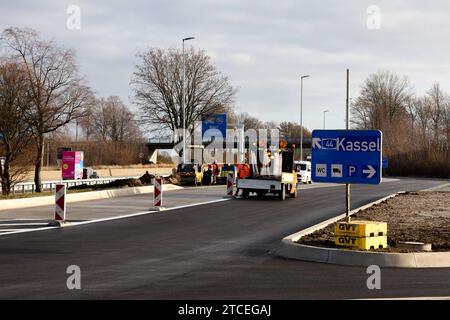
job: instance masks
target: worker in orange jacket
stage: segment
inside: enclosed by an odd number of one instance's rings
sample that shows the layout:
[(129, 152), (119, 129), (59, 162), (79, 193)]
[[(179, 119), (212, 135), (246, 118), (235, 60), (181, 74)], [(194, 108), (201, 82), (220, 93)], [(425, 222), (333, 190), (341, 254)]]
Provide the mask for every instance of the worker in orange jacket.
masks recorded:
[[(250, 165), (245, 163), (243, 164), (239, 164), (238, 167), (238, 178), (240, 179), (244, 179), (249, 176), (250, 176)], [(239, 190), (239, 189), (237, 189), (235, 194), (237, 197)]]

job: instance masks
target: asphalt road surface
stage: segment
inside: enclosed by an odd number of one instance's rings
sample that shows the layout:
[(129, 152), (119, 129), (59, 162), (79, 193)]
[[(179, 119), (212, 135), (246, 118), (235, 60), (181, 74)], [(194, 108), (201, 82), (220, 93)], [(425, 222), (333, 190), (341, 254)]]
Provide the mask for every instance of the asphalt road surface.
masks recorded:
[[(271, 250), (277, 247), (282, 237), (342, 213), (344, 209), (345, 186), (303, 189), (299, 198), (282, 202), (274, 199), (258, 200), (231, 200), (117, 220), (22, 234), (0, 236), (0, 298), (25, 299), (42, 299), (46, 298), (69, 299), (81, 298), (92, 299), (126, 298), (155, 299), (343, 299), (389, 297), (423, 297), (450, 296), (450, 269), (382, 269), (382, 290), (368, 290), (366, 268), (313, 263), (282, 259), (272, 255)], [(404, 179), (375, 186), (352, 186), (352, 207), (356, 207), (401, 190), (412, 191), (440, 185), (442, 181)], [(81, 270), (81, 290), (68, 290), (66, 286), (68, 265), (78, 265)], [(133, 197), (120, 198), (122, 205), (133, 205)]]

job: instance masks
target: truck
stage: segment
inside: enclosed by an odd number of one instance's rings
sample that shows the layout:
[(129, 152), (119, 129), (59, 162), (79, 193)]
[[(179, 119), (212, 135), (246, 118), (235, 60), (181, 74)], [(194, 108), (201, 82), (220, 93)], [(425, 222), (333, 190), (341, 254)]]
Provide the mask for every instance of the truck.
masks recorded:
[(312, 166), (310, 161), (295, 161), (294, 166), (298, 176), (298, 182), (301, 183), (310, 184), (312, 183), (311, 172), (311, 168)]
[[(242, 196), (245, 200), (254, 192), (259, 198), (271, 194), (277, 196), (279, 200), (284, 200), (288, 195), (293, 198), (297, 198), (297, 173), (294, 167), (294, 155), (293, 150), (286, 149), (282, 150), (265, 150), (259, 150), (264, 155), (256, 159), (250, 167), (250, 175), (243, 179), (238, 179), (236, 183), (237, 189), (242, 191)], [(255, 160), (254, 154), (253, 159)]]

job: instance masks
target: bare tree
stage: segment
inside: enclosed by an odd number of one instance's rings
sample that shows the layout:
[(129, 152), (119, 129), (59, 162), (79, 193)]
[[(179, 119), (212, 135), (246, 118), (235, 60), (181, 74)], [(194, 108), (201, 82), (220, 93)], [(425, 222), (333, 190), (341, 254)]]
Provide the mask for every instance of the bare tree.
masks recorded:
[(390, 72), (379, 72), (368, 77), (362, 87), (361, 94), (355, 101), (352, 107), (353, 117), (353, 122), (356, 128), (363, 129), (379, 129), (383, 131), (383, 154), (391, 159), (388, 172), (397, 175), (418, 175), (448, 178), (450, 173), (450, 166), (449, 157), (450, 153), (449, 142), (450, 134), (449, 121), (450, 99), (447, 93), (443, 92), (439, 84), (435, 84), (423, 97), (415, 97), (411, 92), (409, 82), (406, 77), (400, 77)]
[[(143, 60), (141, 64), (137, 65), (131, 82), (134, 93), (134, 100), (139, 107), (142, 120), (164, 129), (175, 130), (183, 127), (182, 96), (182, 54), (180, 50), (174, 49), (165, 50), (154, 48), (138, 56)], [(192, 130), (195, 121), (200, 120), (202, 116), (225, 111), (233, 105), (235, 91), (230, 84), (228, 78), (221, 73), (211, 62), (210, 57), (202, 50), (189, 49), (186, 54), (185, 71), (186, 69), (185, 93), (186, 127)]]
[(141, 139), (142, 135), (134, 118), (134, 115), (122, 101), (118, 96), (111, 96), (106, 99), (98, 99), (95, 105), (91, 110), (91, 115), (87, 121), (92, 134), (102, 141), (110, 141), (121, 142)]
[(0, 58), (0, 149), (2, 149), (3, 162), (0, 168), (0, 172), (2, 191), (2, 195), (9, 195), (13, 185), (23, 179), (29, 168), (24, 155), (27, 148), (30, 144), (31, 130), (30, 125), (25, 120), (25, 116), (30, 108), (30, 99), (26, 92), (28, 90), (25, 71), (22, 65), (11, 59), (4, 58)]
[(239, 124), (243, 124), (245, 129), (246, 130), (251, 129), (255, 129), (255, 130), (263, 128), (264, 124), (261, 120), (256, 117), (253, 116), (246, 112), (240, 113), (235, 113), (232, 111), (228, 113), (227, 118), (228, 123)]
[(382, 71), (375, 74), (371, 74), (365, 81), (361, 89), (360, 97), (359, 95), (352, 105), (352, 122), (357, 128), (372, 129), (383, 129), (384, 124), (391, 124), (400, 118), (404, 117), (407, 113), (407, 107), (412, 95), (410, 82), (407, 77), (401, 77), (389, 71)]
[(88, 141), (90, 140), (92, 136), (94, 136), (97, 129), (95, 125), (94, 116), (94, 111), (95, 107), (98, 103), (98, 100), (94, 98), (92, 104), (88, 105), (85, 109), (84, 112), (84, 116), (78, 119), (77, 120), (78, 125), (84, 132), (85, 136), (85, 140)]
[(41, 192), (41, 172), (44, 147), (44, 138), (45, 134), (52, 132), (78, 118), (83, 116), (83, 109), (92, 101), (92, 95), (88, 87), (84, 85), (82, 80), (78, 75), (77, 68), (73, 51), (59, 47), (52, 41), (42, 40), (36, 32), (30, 29), (9, 28), (4, 30), (2, 39), (12, 53), (23, 64), (26, 74), (26, 81), (29, 88), (29, 95), (32, 101), (32, 107), (27, 115), (27, 121), (31, 124), (36, 144), (35, 173), (34, 180), (37, 192)]
[(424, 103), (428, 112), (433, 139), (434, 144), (444, 144), (444, 140), (447, 138), (446, 133), (446, 110), (448, 109), (449, 101), (449, 96), (441, 90), (440, 85), (437, 83), (432, 86), (432, 87), (427, 93), (424, 99)]
[[(294, 122), (287, 122), (285, 121), (280, 123), (279, 128), (281, 137), (282, 136), (287, 136), (291, 138), (300, 138), (301, 129), (300, 125)], [(303, 126), (303, 137), (307, 137), (311, 136), (311, 132), (305, 128)]]

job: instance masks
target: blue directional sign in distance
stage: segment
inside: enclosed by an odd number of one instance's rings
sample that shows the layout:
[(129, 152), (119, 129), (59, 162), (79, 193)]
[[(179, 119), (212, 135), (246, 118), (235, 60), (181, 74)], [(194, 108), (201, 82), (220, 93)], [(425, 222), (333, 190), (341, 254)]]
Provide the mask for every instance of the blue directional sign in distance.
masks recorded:
[(382, 174), (382, 133), (378, 130), (314, 130), (312, 133), (312, 151), (311, 155), (312, 165), (312, 180), (315, 182), (323, 182), (353, 184), (381, 184)]
[(202, 134), (203, 140), (211, 136), (215, 136), (215, 138), (222, 136), (222, 139), (226, 139), (227, 119), (226, 114), (214, 114), (202, 117)]

